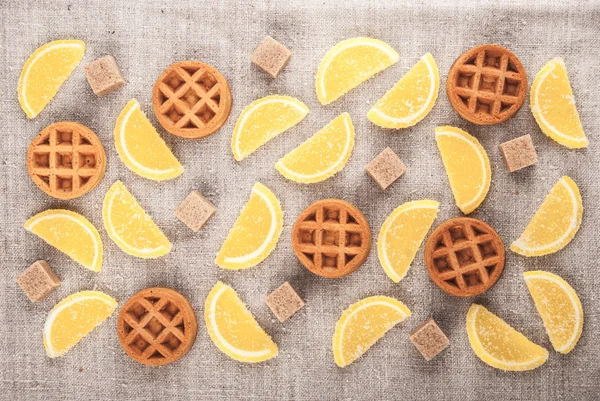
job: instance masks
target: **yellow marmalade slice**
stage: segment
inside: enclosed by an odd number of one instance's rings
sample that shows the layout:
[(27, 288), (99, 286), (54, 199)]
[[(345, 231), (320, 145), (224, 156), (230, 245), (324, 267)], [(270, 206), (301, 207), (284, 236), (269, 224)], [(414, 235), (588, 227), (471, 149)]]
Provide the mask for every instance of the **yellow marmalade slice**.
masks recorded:
[(418, 63), (409, 70), (368, 112), (367, 117), (373, 123), (384, 128), (393, 128), (397, 129), (413, 126), (426, 117), (433, 107), (437, 99), (439, 90), (439, 73), (437, 65), (432, 55), (428, 53), (420, 59)]
[(584, 132), (575, 103), (575, 100), (569, 80), (565, 64), (562, 58), (551, 59), (538, 73), (531, 87), (530, 99), (532, 112), (540, 128), (545, 134), (559, 143), (569, 148), (584, 148), (588, 146), (588, 140)]
[(268, 360), (278, 355), (278, 347), (269, 336), (259, 325), (233, 289), (219, 281), (211, 290), (206, 300), (205, 307), (205, 323), (210, 337), (216, 346), (224, 353), (237, 361), (254, 363)]
[(279, 200), (266, 186), (256, 182), (252, 189), (251, 197), (244, 207), (224, 242), (216, 258), (215, 263), (225, 269), (236, 270), (249, 268), (258, 264), (268, 257), (275, 247), (279, 239), (283, 226), (283, 213)]
[(519, 238), (511, 244), (510, 249), (515, 252), (524, 256), (540, 256), (556, 252), (563, 248), (573, 239), (581, 224), (583, 211), (582, 199), (578, 187), (570, 177), (564, 176), (556, 183)]
[(573, 350), (582, 333), (584, 317), (583, 310), (579, 297), (571, 286), (559, 276), (545, 271), (532, 271), (524, 273), (524, 278), (537, 309), (543, 321), (545, 328), (554, 348), (558, 352), (565, 354)]
[(24, 225), (27, 230), (37, 235), (49, 244), (61, 251), (86, 268), (95, 272), (99, 272), (102, 268), (103, 254), (103, 244), (100, 236), (97, 230), (89, 220), (80, 214), (68, 210), (58, 209), (51, 209), (40, 213), (30, 218)]
[(377, 245), (379, 260), (384, 270), (390, 279), (397, 283), (406, 275), (411, 264), (426, 235), (430, 229), (437, 215), (439, 208), (439, 203), (431, 200), (420, 200), (405, 203), (394, 210), (385, 221), (379, 233)]
[(466, 324), (469, 342), (474, 352), (482, 361), (491, 366), (506, 371), (522, 371), (535, 369), (545, 363), (548, 358), (548, 351), (542, 347), (530, 341), (522, 334), (514, 329), (500, 318), (489, 311), (481, 305), (473, 304), (468, 311)]
[(43, 333), (43, 341), (47, 354), (51, 358), (62, 356), (114, 312), (118, 304), (113, 298), (99, 291), (81, 291), (67, 297), (58, 303), (50, 312), (45, 323)]
[(157, 181), (161, 181), (175, 178), (183, 173), (184, 168), (175, 157), (141, 109), (137, 100), (131, 99), (123, 109), (117, 120), (114, 131), (115, 143), (118, 155), (126, 166), (135, 173), (143, 177)]
[(168, 254), (171, 249), (171, 243), (156, 225), (121, 181), (117, 181), (111, 187), (105, 196), (103, 206), (103, 214), (104, 224), (110, 238), (126, 253), (141, 258), (157, 258)]
[(355, 303), (345, 310), (336, 325), (335, 332), (332, 342), (335, 363), (341, 367), (345, 367), (361, 357), (364, 353), (393, 327), (411, 315), (410, 311), (401, 301), (385, 296), (373, 296)]
[(318, 98), (322, 105), (326, 105), (338, 99), (344, 94), (398, 61), (399, 57), (398, 53), (385, 43), (379, 40), (359, 37), (342, 41), (337, 44), (327, 52), (318, 68), (316, 79), (316, 89)]
[(62, 85), (79, 64), (85, 52), (85, 42), (78, 40), (57, 40), (46, 44), (36, 49), (26, 62), (21, 72), (18, 88), (18, 96), (22, 109), (30, 119), (34, 118), (43, 110), (56, 94)]
[(303, 143), (280, 159), (275, 167), (284, 177), (295, 182), (308, 184), (322, 181), (333, 176), (343, 169), (351, 155), (354, 147), (354, 127), (348, 113), (343, 113)]
[(251, 154), (267, 142), (294, 126), (304, 119), (309, 112), (308, 107), (303, 103), (297, 99), (287, 96), (281, 96), (273, 95), (256, 100), (246, 107), (239, 117), (233, 132), (232, 141), (232, 150), (236, 160), (240, 161)]
[(473, 212), (484, 200), (489, 190), (491, 182), (491, 170), (488, 155), (477, 139), (459, 128), (444, 126), (435, 129), (435, 137), (456, 203), (460, 210), (466, 214)]

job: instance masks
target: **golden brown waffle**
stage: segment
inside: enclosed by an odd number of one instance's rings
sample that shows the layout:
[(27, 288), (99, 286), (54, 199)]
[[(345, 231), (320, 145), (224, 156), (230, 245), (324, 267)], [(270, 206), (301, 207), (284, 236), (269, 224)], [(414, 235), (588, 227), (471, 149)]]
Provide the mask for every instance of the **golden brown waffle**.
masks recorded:
[(203, 138), (217, 131), (226, 121), (230, 113), (232, 102), (232, 98), (228, 82), (222, 74), (210, 65), (196, 61), (182, 61), (167, 67), (156, 81), (153, 91), (153, 108), (158, 120), (165, 130), (173, 134), (185, 138)]
[(179, 293), (171, 289), (165, 288), (147, 288), (137, 293), (124, 304), (118, 316), (118, 334), (121, 345), (127, 354), (136, 361), (146, 365), (155, 366), (168, 364), (182, 358), (189, 350), (195, 341), (197, 332), (197, 321), (192, 307), (187, 299)]
[(33, 181), (42, 191), (55, 198), (66, 200), (76, 198), (85, 194), (97, 186), (104, 176), (106, 165), (106, 155), (103, 145), (93, 131), (81, 124), (73, 122), (57, 122), (46, 127), (40, 133), (30, 144), (27, 155), (27, 166), (28, 172)]
[(517, 56), (504, 47), (493, 44), (484, 44), (471, 49), (461, 55), (452, 65), (447, 78), (447, 95), (454, 109), (465, 119), (476, 124), (483, 125), (498, 124), (512, 117), (520, 108), (524, 102), (528, 86), (526, 73), (524, 68)]
[(494, 285), (502, 273), (505, 262), (505, 251), (503, 242), (498, 235), (488, 224), (473, 218), (460, 217), (448, 220), (440, 225), (432, 234), (427, 241), (425, 249), (425, 263), (432, 281), (445, 292), (454, 296), (467, 297), (481, 294)]
[(371, 232), (367, 221), (363, 213), (352, 205), (342, 200), (336, 199), (326, 199), (314, 203), (303, 211), (295, 222), (292, 231), (292, 244), (295, 254), (306, 268), (317, 275), (329, 278), (336, 278), (345, 276), (356, 270), (364, 263), (371, 249)]

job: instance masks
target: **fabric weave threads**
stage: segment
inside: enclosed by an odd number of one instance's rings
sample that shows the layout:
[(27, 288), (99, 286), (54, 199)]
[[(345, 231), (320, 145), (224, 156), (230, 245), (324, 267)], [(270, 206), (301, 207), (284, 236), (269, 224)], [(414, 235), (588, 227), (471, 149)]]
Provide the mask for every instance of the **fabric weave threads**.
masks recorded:
[[(425, 400), (595, 400), (599, 394), (600, 346), (594, 339), (600, 328), (600, 276), (597, 271), (600, 182), (597, 177), (600, 149), (600, 87), (597, 83), (600, 11), (599, 1), (456, 0), (378, 1), (257, 0), (245, 5), (233, 0), (202, 4), (197, 0), (125, 2), (114, 0), (76, 2), (69, 0), (9, 0), (0, 2), (0, 133), (0, 264), (3, 274), (0, 283), (0, 399), (19, 401), (98, 400)], [(375, 238), (386, 217), (399, 205), (413, 199), (434, 199), (441, 203), (435, 225), (462, 213), (456, 208), (434, 140), (435, 126), (454, 125), (477, 137), (490, 156), (493, 183), (486, 199), (473, 216), (490, 224), (507, 244), (518, 237), (554, 183), (563, 175), (570, 175), (581, 188), (585, 208), (582, 227), (570, 245), (552, 256), (527, 259), (508, 251), (504, 275), (491, 290), (473, 300), (457, 299), (441, 292), (428, 278), (421, 247), (406, 277), (396, 285), (386, 276), (373, 250), (360, 270), (341, 280), (327, 280), (310, 273), (297, 260), (291, 248), (291, 227), (302, 210), (319, 199), (340, 197), (364, 211)], [(440, 68), (442, 89), (451, 63), (464, 51), (481, 43), (497, 43), (511, 49), (522, 60), (530, 80), (547, 61), (560, 55), (565, 59), (583, 125), (590, 138), (590, 148), (574, 152), (556, 144), (540, 131), (526, 103), (513, 118), (497, 126), (477, 127), (456, 115), (443, 92), (429, 115), (417, 125), (399, 132), (382, 129), (367, 121), (366, 114), (376, 101), (427, 52), (431, 52)], [(40, 336), (48, 311), (61, 299), (80, 290), (100, 289), (123, 303), (145, 287), (172, 287), (189, 299), (199, 317), (203, 315), (206, 295), (218, 279), (234, 287), (263, 328), (279, 346), (280, 355), (264, 364), (248, 366), (232, 361), (213, 345), (200, 321), (197, 340), (187, 356), (167, 367), (149, 370), (124, 354), (117, 339), (117, 313), (60, 359), (48, 360)], [(580, 295), (586, 317), (581, 340), (573, 352), (565, 357), (551, 351), (548, 363), (536, 370), (522, 374), (501, 372), (481, 363), (469, 346), (464, 323), (471, 302), (481, 303), (549, 351), (552, 347), (522, 277), (523, 271), (545, 269), (564, 277)], [(162, 71), (173, 62), (195, 59), (217, 67), (229, 81), (233, 97), (231, 116), (218, 133), (198, 141), (180, 139), (162, 130), (152, 110), (152, 86)], [(77, 121), (93, 129), (105, 146), (108, 163), (105, 176), (96, 189), (72, 201), (56, 201), (39, 190), (27, 175), (25, 160), (28, 144), (47, 124), (67, 120)], [(284, 208), (284, 231), (274, 253), (260, 265), (239, 273), (220, 270), (213, 259), (257, 181), (268, 184)], [(385, 41), (401, 55), (399, 62), (326, 107), (319, 105), (313, 79), (322, 57), (337, 41), (365, 35)], [(113, 140), (114, 123), (122, 107), (134, 96), (186, 170), (182, 177), (160, 184), (135, 175), (118, 159)], [(291, 183), (274, 170), (276, 161), (342, 112), (349, 112), (356, 127), (356, 147), (347, 165), (336, 177), (310, 186)], [(342, 370), (335, 365), (330, 345), (335, 325), (345, 307), (369, 295), (393, 296), (406, 304), (414, 315), (393, 329), (358, 361)], [(101, 206), (105, 192), (120, 178), (174, 244), (170, 255), (150, 262), (125, 255), (109, 238), (102, 225)], [(33, 120), (28, 120), (17, 102), (17, 82), (24, 61), (39, 45), (63, 37), (85, 40), (87, 47), (84, 59), (48, 106)], [(22, 224), (31, 216), (48, 208), (67, 208), (84, 214), (98, 229), (106, 247), (102, 273), (88, 272), (23, 229)], [(305, 120), (237, 164), (229, 148), (236, 119), (247, 104), (269, 94), (291, 95), (303, 101), (311, 111)], [(29, 302), (16, 282), (16, 276), (37, 259), (46, 259), (63, 281), (62, 286), (37, 305)], [(114, 56), (128, 82), (117, 91), (99, 99), (89, 89), (82, 66), (106, 54)], [(275, 80), (251, 64), (250, 54), (266, 34), (274, 37), (293, 52), (289, 63)], [(453, 343), (435, 359), (427, 363), (409, 341), (409, 333), (431, 315)], [(388, 145), (409, 167), (403, 178), (382, 193), (363, 167)], [(539, 157), (539, 164), (514, 174), (507, 173), (497, 145), (530, 132)], [(216, 213), (197, 234), (189, 230), (173, 212), (191, 190), (197, 190), (218, 207)], [(285, 324), (279, 323), (263, 302), (269, 291), (288, 280), (307, 305)]]

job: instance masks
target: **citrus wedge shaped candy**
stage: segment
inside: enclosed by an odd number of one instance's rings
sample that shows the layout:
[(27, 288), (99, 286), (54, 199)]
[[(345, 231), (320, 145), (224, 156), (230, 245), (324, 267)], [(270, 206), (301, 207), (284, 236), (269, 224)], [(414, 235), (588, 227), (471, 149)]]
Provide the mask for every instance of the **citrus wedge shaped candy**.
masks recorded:
[(275, 167), (284, 177), (295, 182), (308, 184), (322, 181), (333, 176), (344, 167), (352, 153), (354, 146), (354, 127), (349, 113), (343, 113), (303, 143), (280, 159)]
[(111, 297), (99, 291), (82, 291), (63, 298), (50, 312), (45, 323), (43, 333), (43, 343), (48, 356), (52, 358), (62, 356), (95, 328), (112, 315), (118, 305), (117, 301)]
[(485, 363), (495, 368), (507, 371), (522, 371), (535, 369), (545, 363), (548, 358), (548, 350), (532, 342), (501, 319), (479, 304), (472, 304), (468, 312), (466, 322), (468, 336), (471, 347), (477, 356)]
[(103, 216), (104, 224), (110, 238), (125, 252), (133, 256), (146, 259), (162, 257), (171, 251), (171, 244), (166, 237), (127, 189), (121, 181), (117, 181), (110, 188), (105, 196), (103, 204)]
[(77, 213), (68, 210), (56, 209), (51, 209), (40, 213), (30, 218), (24, 225), (25, 229), (35, 234), (54, 247), (61, 251), (86, 268), (94, 272), (98, 272), (102, 269), (103, 253), (103, 244), (98, 231), (88, 219)]
[(565, 64), (563, 58), (553, 58), (538, 72), (531, 88), (530, 99), (532, 112), (541, 130), (549, 137), (569, 148), (584, 148), (588, 146), (588, 140), (584, 132), (575, 103)]
[(283, 228), (283, 212), (279, 200), (267, 187), (260, 183), (256, 183), (252, 188), (250, 200), (245, 205), (229, 233), (216, 257), (215, 263), (222, 268), (232, 270), (237, 270), (249, 268), (258, 264), (268, 257), (275, 247), (278, 241)]
[(477, 139), (458, 128), (447, 126), (435, 128), (435, 137), (456, 203), (460, 210), (465, 214), (473, 212), (484, 200), (489, 190), (491, 182), (491, 170), (488, 155)]
[(184, 169), (180, 163), (172, 153), (142, 110), (137, 100), (131, 99), (120, 113), (115, 126), (114, 135), (117, 152), (125, 165), (133, 172), (143, 177), (157, 181), (161, 181), (175, 178), (182, 174)]
[(432, 200), (419, 200), (405, 203), (394, 210), (386, 219), (379, 233), (377, 247), (379, 260), (384, 270), (390, 279), (397, 283), (406, 275), (411, 264), (426, 235), (434, 221), (439, 210), (439, 203)]
[(411, 315), (410, 311), (401, 301), (385, 296), (371, 296), (353, 304), (345, 310), (336, 325), (332, 343), (335, 362), (339, 367), (347, 366), (359, 358), (393, 327)]
[(278, 348), (271, 338), (259, 325), (238, 296), (234, 289), (219, 281), (211, 290), (206, 300), (205, 307), (205, 322), (209, 336), (218, 348), (224, 353), (237, 361), (254, 363), (268, 360), (278, 355)]
[(366, 116), (369, 120), (380, 127), (397, 129), (413, 126), (426, 117), (433, 107), (438, 97), (440, 81), (438, 67), (432, 55), (428, 53), (421, 58), (419, 62), (408, 71), (371, 109)]
[(543, 321), (545, 328), (554, 348), (558, 352), (566, 354), (573, 350), (582, 333), (584, 317), (581, 303), (578, 296), (572, 287), (559, 276), (545, 271), (532, 271), (524, 273), (524, 278), (537, 309)]
[(237, 161), (241, 161), (267, 142), (297, 124), (304, 119), (309, 112), (308, 107), (303, 103), (297, 99), (287, 96), (281, 96), (273, 95), (256, 100), (246, 107), (238, 119), (232, 137), (232, 149), (234, 156)]
[(326, 105), (338, 99), (344, 94), (398, 61), (399, 57), (398, 53), (387, 44), (379, 40), (359, 37), (342, 41), (337, 44), (327, 52), (318, 68), (316, 79), (316, 90), (318, 98), (322, 105)]
[(26, 62), (21, 72), (18, 87), (18, 96), (22, 109), (30, 119), (34, 118), (43, 110), (56, 94), (61, 86), (79, 64), (85, 52), (85, 42), (78, 40), (57, 40), (46, 44), (36, 49)]
[(574, 181), (568, 176), (563, 176), (554, 186), (541, 205), (519, 238), (511, 244), (510, 250), (524, 256), (540, 256), (556, 252), (563, 248), (573, 239), (581, 224), (583, 211), (582, 199), (578, 188)]

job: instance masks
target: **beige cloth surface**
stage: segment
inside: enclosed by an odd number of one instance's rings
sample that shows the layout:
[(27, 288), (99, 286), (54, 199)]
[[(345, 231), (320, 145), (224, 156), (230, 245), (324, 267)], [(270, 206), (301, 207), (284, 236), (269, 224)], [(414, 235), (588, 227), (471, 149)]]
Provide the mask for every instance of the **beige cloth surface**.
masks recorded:
[[(13, 400), (349, 400), (595, 400), (599, 398), (600, 278), (598, 264), (600, 184), (598, 180), (600, 97), (598, 82), (600, 6), (599, 1), (326, 1), (306, 0), (238, 2), (228, 0), (205, 2), (194, 0), (150, 1), (3, 0), (0, 5), (1, 28), (0, 97), (0, 223), (2, 238), (0, 253), (0, 399)], [(527, 259), (508, 251), (505, 272), (493, 289), (473, 299), (458, 299), (444, 294), (429, 280), (419, 252), (406, 278), (394, 285), (383, 272), (374, 249), (363, 267), (345, 279), (325, 280), (310, 273), (299, 264), (290, 247), (290, 230), (296, 216), (312, 202), (325, 197), (340, 197), (363, 209), (376, 236), (385, 218), (395, 207), (409, 200), (432, 198), (442, 203), (437, 223), (458, 215), (434, 140), (433, 128), (449, 123), (475, 134), (489, 153), (493, 174), (492, 190), (474, 215), (495, 227), (507, 245), (519, 235), (551, 187), (565, 173), (580, 186), (585, 206), (582, 228), (569, 246), (552, 256)], [(541, 134), (527, 104), (508, 123), (480, 128), (464, 121), (451, 108), (444, 92), (445, 77), (452, 62), (463, 50), (488, 41), (508, 46), (521, 58), (531, 80), (548, 59), (564, 56), (590, 146), (587, 150), (570, 151)], [(158, 184), (132, 174), (118, 158), (112, 137), (115, 119), (128, 100), (135, 96), (157, 126), (151, 107), (151, 89), (157, 76), (169, 63), (194, 58), (214, 65), (229, 79), (234, 99), (231, 116), (220, 132), (200, 141), (183, 140), (159, 130), (187, 170), (179, 179)], [(96, 288), (114, 296), (122, 304), (135, 292), (149, 286), (169, 286), (183, 293), (193, 304), (200, 322), (197, 341), (187, 356), (171, 366), (153, 369), (138, 364), (126, 356), (117, 341), (116, 314), (63, 357), (52, 361), (46, 357), (40, 335), (48, 311), (60, 299), (77, 291)], [(522, 278), (523, 271), (545, 269), (561, 275), (578, 291), (586, 314), (583, 334), (577, 348), (567, 356), (551, 351), (549, 361), (537, 371), (505, 374), (482, 363), (469, 348), (464, 319), (471, 302), (481, 302), (537, 343), (552, 349)], [(75, 120), (93, 128), (105, 145), (109, 162), (106, 174), (98, 188), (77, 200), (62, 202), (44, 195), (26, 175), (25, 156), (29, 142), (44, 126), (59, 120)], [(75, 37), (88, 44), (83, 64), (109, 53), (115, 57), (128, 83), (113, 94), (98, 99), (87, 85), (81, 65), (37, 119), (29, 121), (19, 107), (16, 94), (19, 72), (28, 55), (44, 42)], [(279, 197), (286, 213), (282, 238), (273, 254), (259, 266), (237, 273), (219, 269), (212, 260), (256, 181), (264, 182)], [(281, 349), (279, 357), (259, 365), (242, 365), (226, 357), (210, 342), (203, 320), (205, 296), (218, 279), (231, 284)], [(314, 75), (321, 58), (339, 40), (359, 36), (379, 37), (400, 52), (400, 62), (328, 107), (319, 105), (314, 88)], [(346, 168), (333, 179), (306, 187), (284, 180), (273, 167), (276, 160), (345, 110), (351, 114), (356, 128), (356, 148)], [(396, 297), (407, 304), (414, 316), (392, 330), (358, 362), (342, 370), (333, 363), (331, 340), (337, 319), (349, 304), (374, 293)], [(368, 108), (426, 52), (433, 53), (443, 78), (439, 99), (431, 114), (415, 127), (398, 132), (379, 129), (365, 118)], [(174, 243), (173, 252), (158, 260), (147, 261), (127, 256), (106, 236), (100, 210), (104, 193), (118, 179), (122, 180)], [(269, 93), (296, 96), (308, 105), (312, 113), (300, 124), (240, 163), (235, 162), (230, 149), (231, 134), (237, 117), (246, 104)], [(84, 214), (98, 227), (105, 245), (104, 269), (98, 274), (90, 273), (22, 228), (25, 220), (36, 212), (61, 206)], [(42, 303), (31, 304), (16, 283), (15, 277), (37, 259), (47, 259), (64, 283)], [(250, 53), (266, 33), (289, 47), (294, 56), (278, 78), (274, 80), (250, 64)], [(450, 338), (451, 346), (432, 362), (425, 362), (407, 337), (411, 330), (431, 315)], [(389, 145), (409, 167), (407, 173), (384, 193), (364, 171), (364, 165)], [(513, 174), (506, 171), (497, 145), (523, 134), (531, 134), (540, 159), (538, 166)], [(174, 209), (195, 188), (217, 205), (217, 212), (196, 235), (175, 218)], [(304, 309), (283, 325), (278, 322), (264, 303), (265, 296), (287, 279), (307, 303)]]

